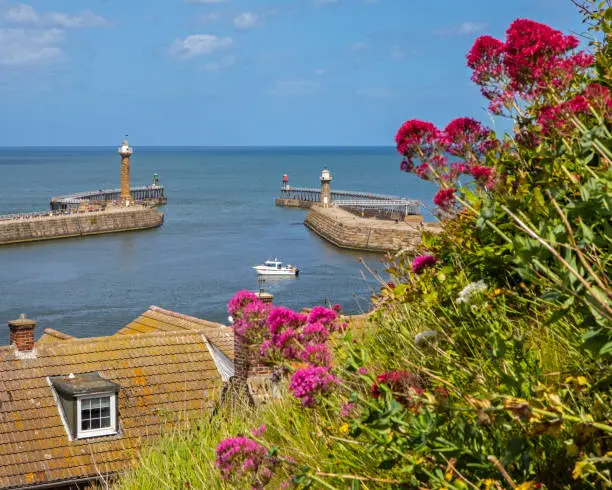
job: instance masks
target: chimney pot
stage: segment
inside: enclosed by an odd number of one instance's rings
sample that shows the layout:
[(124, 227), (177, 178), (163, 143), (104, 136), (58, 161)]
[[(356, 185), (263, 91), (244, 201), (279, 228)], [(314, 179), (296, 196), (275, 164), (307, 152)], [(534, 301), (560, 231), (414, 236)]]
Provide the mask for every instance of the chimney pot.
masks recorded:
[(36, 322), (27, 318), (25, 314), (22, 313), (17, 320), (13, 320), (8, 322), (10, 333), (9, 345), (15, 344), (17, 351), (31, 351), (34, 347), (34, 331), (36, 326)]

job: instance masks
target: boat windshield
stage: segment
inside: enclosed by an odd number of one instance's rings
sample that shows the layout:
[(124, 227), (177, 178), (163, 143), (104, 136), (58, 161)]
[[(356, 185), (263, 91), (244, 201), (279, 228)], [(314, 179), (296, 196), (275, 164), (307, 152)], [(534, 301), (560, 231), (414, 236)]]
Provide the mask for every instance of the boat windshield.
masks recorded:
[(267, 261), (263, 264), (266, 266), (276, 268), (280, 268), (282, 264), (281, 262), (273, 261)]

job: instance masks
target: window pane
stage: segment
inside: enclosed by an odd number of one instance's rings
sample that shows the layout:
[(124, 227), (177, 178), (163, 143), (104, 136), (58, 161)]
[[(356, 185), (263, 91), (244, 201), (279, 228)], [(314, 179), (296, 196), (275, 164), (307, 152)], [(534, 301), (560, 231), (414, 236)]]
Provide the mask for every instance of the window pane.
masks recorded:
[(95, 431), (100, 429), (104, 429), (112, 427), (112, 417), (115, 414), (111, 414), (111, 396), (105, 396), (103, 397), (89, 398), (80, 400), (81, 431)]

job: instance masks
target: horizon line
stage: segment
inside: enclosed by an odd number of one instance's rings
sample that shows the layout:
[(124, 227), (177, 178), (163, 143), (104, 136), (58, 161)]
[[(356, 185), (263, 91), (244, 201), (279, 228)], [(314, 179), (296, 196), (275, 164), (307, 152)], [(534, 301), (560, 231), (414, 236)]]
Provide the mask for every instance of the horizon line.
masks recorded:
[[(196, 148), (219, 149), (236, 149), (243, 148), (247, 149), (256, 148), (394, 148), (394, 145), (353, 145), (340, 144), (336, 145), (136, 145), (137, 148)], [(120, 146), (115, 144), (111, 145), (105, 145), (0, 145), (0, 149), (21, 149), (54, 148), (106, 148)]]

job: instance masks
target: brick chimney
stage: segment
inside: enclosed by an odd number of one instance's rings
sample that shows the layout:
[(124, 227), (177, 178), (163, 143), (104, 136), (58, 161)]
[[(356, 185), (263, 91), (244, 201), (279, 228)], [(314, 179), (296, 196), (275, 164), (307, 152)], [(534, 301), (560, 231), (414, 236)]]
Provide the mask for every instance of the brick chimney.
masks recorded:
[(27, 318), (25, 314), (22, 313), (19, 318), (8, 322), (10, 333), (9, 344), (11, 345), (15, 344), (17, 350), (22, 352), (31, 351), (34, 347), (34, 331), (36, 326), (36, 322)]
[[(253, 376), (271, 374), (271, 368), (260, 362), (260, 357), (258, 346), (252, 345), (246, 345), (243, 339), (234, 333), (234, 363), (236, 380), (240, 383), (246, 383), (247, 379)], [(272, 304), (274, 297), (272, 294), (259, 290), (261, 291), (255, 293), (262, 302), (268, 304)]]

